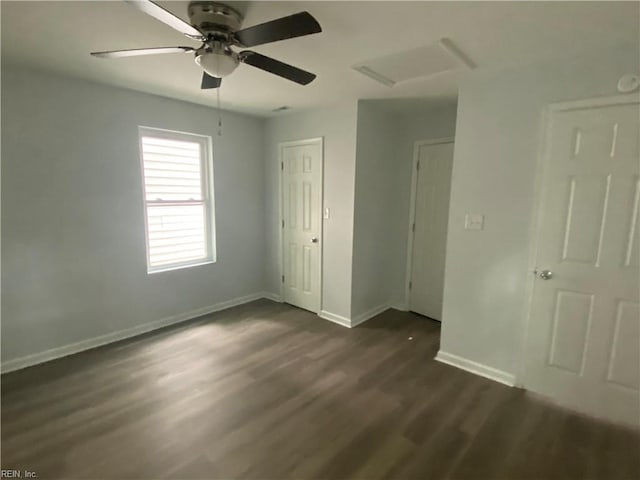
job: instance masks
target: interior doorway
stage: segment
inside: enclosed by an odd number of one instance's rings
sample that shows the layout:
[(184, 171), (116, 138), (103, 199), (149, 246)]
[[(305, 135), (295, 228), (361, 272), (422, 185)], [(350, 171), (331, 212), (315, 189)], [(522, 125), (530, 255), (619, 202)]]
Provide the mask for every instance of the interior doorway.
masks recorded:
[(281, 295), (284, 302), (318, 313), (321, 307), (322, 227), (323, 142), (320, 138), (279, 144), (281, 213), (281, 261), (282, 282)]
[(407, 269), (406, 302), (410, 310), (435, 320), (442, 321), (442, 313), (446, 247), (454, 140), (451, 138), (417, 141), (414, 146), (414, 163), (413, 167)]
[(540, 189), (536, 208), (537, 228), (534, 280), (525, 353), (525, 387), (583, 412), (636, 426), (640, 425), (640, 302), (639, 248), (640, 200), (640, 171), (638, 162), (640, 139), (639, 103), (636, 96), (619, 96), (549, 106)]

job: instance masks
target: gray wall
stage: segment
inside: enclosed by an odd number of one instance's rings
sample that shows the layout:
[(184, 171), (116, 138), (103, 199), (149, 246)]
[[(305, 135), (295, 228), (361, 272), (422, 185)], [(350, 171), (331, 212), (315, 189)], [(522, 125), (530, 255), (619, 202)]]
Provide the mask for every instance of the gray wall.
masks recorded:
[(451, 137), (455, 137), (457, 113), (457, 105), (451, 102), (439, 103), (429, 103), (416, 101), (414, 105), (401, 112), (400, 120), (401, 130), (399, 141), (399, 151), (403, 160), (397, 164), (397, 185), (395, 189), (399, 206), (396, 219), (400, 234), (398, 260), (394, 273), (394, 290), (392, 294), (396, 305), (407, 308), (405, 301), (405, 286), (407, 259), (407, 247), (410, 206), (410, 193), (413, 163), (414, 145), (416, 141)]
[(390, 304), (399, 308), (405, 308), (405, 288), (410, 198), (414, 145), (415, 141), (455, 136), (456, 104), (424, 101), (420, 99), (403, 100), (360, 100), (358, 106), (354, 223), (352, 317), (356, 319), (360, 315), (386, 304)]
[(397, 116), (388, 112), (371, 101), (359, 101), (358, 109), (353, 239), (352, 301), (351, 315), (354, 319), (363, 314), (390, 303), (392, 299), (394, 277), (393, 272), (399, 260), (398, 227), (396, 223), (398, 214), (397, 187), (398, 164), (403, 160), (398, 148), (400, 128)]
[[(2, 357), (5, 361), (133, 327), (262, 291), (264, 276), (264, 208), (263, 120), (225, 112), (223, 137), (215, 136), (217, 119), (214, 110), (192, 104), (23, 69), (2, 64)], [(138, 137), (138, 124), (213, 136), (217, 241), (217, 260), (216, 264), (147, 275)]]
[(275, 294), (280, 293), (279, 206), (279, 186), (278, 143), (320, 137), (324, 137), (324, 207), (330, 208), (331, 218), (323, 221), (323, 283), (322, 310), (349, 319), (351, 311), (351, 286), (355, 165), (357, 106), (354, 101), (352, 104), (335, 106), (306, 112), (288, 114), (267, 120), (265, 137), (266, 175), (265, 179), (266, 189), (264, 198), (266, 219), (266, 290)]
[[(460, 84), (447, 251), (441, 350), (510, 373), (517, 373), (524, 330), (524, 320), (528, 306), (527, 289), (532, 279), (528, 264), (532, 235), (530, 230), (534, 205), (534, 188), (537, 157), (541, 134), (541, 111), (547, 103), (616, 94), (616, 82), (623, 73), (638, 72), (640, 53), (636, 47), (592, 54), (588, 57), (528, 66), (500, 71), (475, 71)], [(466, 231), (462, 228), (466, 212), (486, 214), (484, 231)]]

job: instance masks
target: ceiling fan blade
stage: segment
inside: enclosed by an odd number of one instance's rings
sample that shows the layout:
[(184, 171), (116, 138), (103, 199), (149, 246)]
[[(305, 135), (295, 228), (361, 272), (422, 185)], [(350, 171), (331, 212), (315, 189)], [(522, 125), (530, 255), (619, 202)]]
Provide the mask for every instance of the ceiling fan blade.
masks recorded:
[(305, 11), (292, 15), (254, 26), (235, 32), (234, 37), (239, 44), (247, 47), (251, 47), (286, 39), (298, 37), (321, 32), (321, 27), (317, 21), (312, 15)]
[(209, 75), (205, 72), (203, 72), (203, 75), (201, 85), (201, 89), (212, 89), (220, 87), (221, 83), (221, 78), (215, 77)]
[(149, 0), (125, 0), (126, 2), (145, 13), (153, 17), (180, 32), (189, 37), (199, 39), (203, 38), (203, 34), (194, 27), (167, 10), (153, 2)]
[(239, 53), (239, 60), (247, 64), (266, 71), (302, 85), (307, 85), (316, 78), (316, 75), (298, 68), (279, 61), (252, 51), (244, 51)]
[(133, 56), (174, 53), (182, 53), (194, 51), (193, 47), (178, 46), (180, 47), (160, 47), (156, 48), (134, 49), (121, 50), (111, 51), (91, 52), (91, 55), (100, 58), (119, 58)]

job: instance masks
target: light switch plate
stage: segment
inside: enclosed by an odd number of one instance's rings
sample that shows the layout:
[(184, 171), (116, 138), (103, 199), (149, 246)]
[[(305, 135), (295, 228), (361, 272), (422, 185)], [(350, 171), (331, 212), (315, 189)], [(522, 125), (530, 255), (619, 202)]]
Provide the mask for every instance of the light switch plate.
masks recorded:
[(477, 214), (467, 213), (465, 216), (465, 222), (464, 226), (465, 230), (483, 230), (484, 224), (484, 214)]

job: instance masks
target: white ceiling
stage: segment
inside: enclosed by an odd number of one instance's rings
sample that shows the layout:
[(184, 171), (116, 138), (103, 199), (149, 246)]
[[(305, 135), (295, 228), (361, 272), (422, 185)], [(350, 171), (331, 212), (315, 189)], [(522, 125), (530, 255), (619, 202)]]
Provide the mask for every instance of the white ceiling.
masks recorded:
[[(221, 98), (224, 108), (264, 116), (272, 115), (271, 110), (286, 104), (296, 110), (361, 98), (426, 98), (439, 102), (456, 97), (457, 81), (462, 70), (404, 82), (388, 88), (351, 69), (352, 65), (371, 58), (434, 43), (447, 36), (481, 69), (531, 62), (624, 44), (637, 44), (639, 33), (640, 4), (636, 2), (398, 2), (281, 2), (259, 1), (254, 2), (230, 2), (246, 13), (244, 27), (305, 10), (316, 16), (323, 29), (323, 33), (257, 47), (254, 50), (316, 73), (318, 77), (310, 86), (302, 87), (243, 64), (222, 83)], [(1, 1), (3, 61), (13, 62), (114, 85), (207, 105), (215, 105), (216, 93), (199, 89), (201, 73), (191, 54), (177, 54), (107, 60), (90, 57), (89, 51), (178, 45), (199, 46), (195, 42), (121, 1), (20, 2)], [(186, 20), (187, 1), (158, 1), (163, 6)]]

